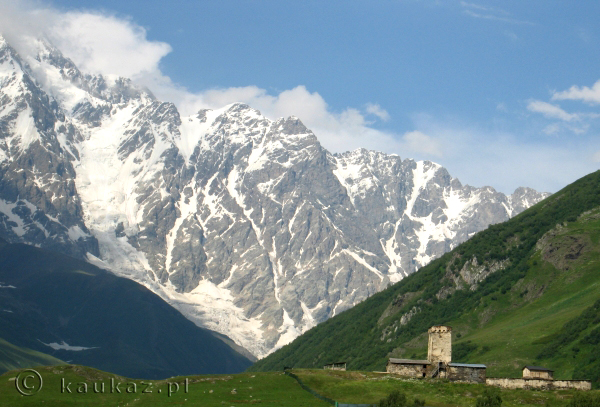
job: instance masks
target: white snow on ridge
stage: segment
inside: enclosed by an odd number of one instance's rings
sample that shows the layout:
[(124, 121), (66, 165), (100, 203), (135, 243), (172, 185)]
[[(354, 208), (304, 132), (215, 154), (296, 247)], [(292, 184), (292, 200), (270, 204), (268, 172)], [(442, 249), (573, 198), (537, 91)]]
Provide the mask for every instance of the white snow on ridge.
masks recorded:
[(94, 349), (98, 349), (100, 347), (92, 347), (76, 346), (72, 346), (63, 341), (61, 341), (60, 345), (59, 343), (53, 342), (48, 344), (41, 341), (39, 341), (43, 344), (55, 350), (79, 351)]
[(41, 80), (41, 85), (48, 94), (61, 103), (67, 113), (72, 113), (76, 105), (83, 102), (88, 102), (95, 106), (107, 103), (95, 98), (85, 91), (79, 88), (67, 81), (65, 81), (57, 68), (45, 62), (40, 62), (32, 58), (28, 58), (29, 65), (35, 75), (36, 79)]
[[(75, 166), (77, 176), (75, 180), (89, 223), (87, 228), (104, 231), (113, 230), (116, 226), (116, 221), (122, 213), (126, 213), (125, 208), (127, 199), (133, 192), (134, 180), (129, 171), (123, 171), (124, 164), (118, 157), (118, 149), (127, 123), (136, 107), (134, 103), (118, 111), (115, 115), (104, 121), (103, 126), (90, 130), (85, 144), (80, 145), (80, 160)], [(127, 219), (132, 223), (136, 223), (134, 219)]]
[(197, 209), (197, 205), (198, 191), (194, 188), (188, 185), (193, 191), (192, 195), (189, 199), (185, 194), (181, 194), (180, 200), (177, 204), (180, 213), (178, 218), (177, 218), (173, 227), (167, 235), (166, 238), (167, 243), (166, 260), (165, 264), (167, 272), (172, 273), (170, 272), (172, 260), (172, 254), (177, 234), (183, 223), (189, 217), (196, 213)]
[(188, 318), (201, 327), (224, 333), (237, 343), (242, 345), (255, 356), (263, 358), (269, 351), (263, 344), (261, 334), (263, 325), (259, 318), (247, 318), (244, 314), (244, 310), (234, 305), (234, 298), (229, 290), (222, 285), (218, 286), (207, 280), (202, 280), (196, 288), (188, 293), (178, 293), (170, 283), (165, 286), (154, 286), (149, 288), (171, 304)]
[(298, 328), (290, 317), (286, 310), (283, 308), (283, 323), (278, 331), (281, 335), (278, 340), (276, 344), (271, 351), (272, 352), (284, 346), (292, 341), (303, 333), (303, 330)]
[(185, 158), (187, 163), (195, 150), (199, 143), (204, 149), (210, 149), (210, 146), (207, 142), (205, 137), (209, 132), (214, 123), (215, 119), (225, 112), (230, 107), (228, 106), (223, 108), (214, 110), (204, 110), (204, 120), (199, 119), (197, 114), (190, 116), (181, 118), (180, 136), (175, 138), (175, 143), (181, 155)]
[(409, 199), (407, 202), (407, 207), (404, 213), (407, 216), (411, 219), (419, 219), (412, 215), (414, 205), (422, 190), (426, 189), (429, 182), (434, 176), (437, 171), (441, 166), (437, 164), (429, 162), (430, 166), (426, 170), (424, 161), (416, 161), (416, 167), (413, 171), (413, 188)]
[(19, 216), (12, 211), (17, 207), (17, 203), (10, 203), (0, 198), (0, 212), (4, 213), (8, 217), (8, 221), (16, 223), (16, 226), (12, 227), (13, 232), (18, 236), (23, 236), (26, 232), (24, 223), (20, 216)]
[(15, 122), (12, 131), (15, 136), (20, 138), (20, 143), (19, 143), (21, 151), (25, 151), (30, 144), (37, 140), (40, 140), (40, 136), (37, 130), (33, 116), (31, 108), (28, 106), (26, 109), (20, 112)]
[(83, 239), (90, 237), (90, 235), (84, 232), (83, 231), (79, 226), (76, 225), (68, 229), (68, 233), (69, 237), (71, 240), (76, 241), (80, 238), (85, 238)]
[(352, 162), (350, 158), (335, 157), (336, 168), (332, 171), (342, 186), (346, 189), (347, 193), (354, 205), (357, 197), (364, 197), (367, 192), (373, 187), (377, 185), (376, 178), (365, 164), (360, 162)]
[(384, 277), (383, 276), (379, 270), (374, 267), (370, 265), (361, 257), (357, 254), (347, 249), (343, 249), (342, 252), (348, 255), (354, 259), (357, 262), (378, 276), (381, 281), (382, 281)]

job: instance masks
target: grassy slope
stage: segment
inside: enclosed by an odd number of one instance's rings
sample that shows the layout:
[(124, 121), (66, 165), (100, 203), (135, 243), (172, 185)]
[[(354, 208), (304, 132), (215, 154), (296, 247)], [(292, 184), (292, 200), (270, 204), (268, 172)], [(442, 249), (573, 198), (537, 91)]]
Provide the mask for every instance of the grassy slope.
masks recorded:
[[(153, 406), (192, 405), (210, 407), (236, 406), (242, 404), (278, 407), (282, 405), (304, 407), (322, 407), (330, 405), (321, 401), (302, 389), (296, 381), (280, 372), (230, 375), (188, 376), (189, 386), (186, 394), (183, 385), (185, 377), (179, 377), (158, 381), (149, 380), (144, 383), (153, 383), (149, 388), (140, 380), (133, 380), (86, 367), (73, 365), (54, 366), (35, 369), (42, 375), (43, 386), (39, 393), (25, 398), (16, 391), (14, 378), (19, 372), (13, 371), (0, 376), (0, 398), (2, 406), (79, 406), (94, 407), (135, 405), (136, 406)], [(120, 386), (122, 394), (110, 393), (110, 378), (115, 378), (115, 383), (122, 382)], [(176, 382), (181, 384), (179, 391), (168, 396), (168, 383)], [(88, 383), (88, 394), (76, 394), (80, 382)], [(67, 383), (73, 383), (69, 387), (72, 393), (61, 393), (61, 378)], [(125, 390), (130, 382), (136, 382), (136, 393), (127, 394)], [(96, 388), (100, 390), (102, 381), (105, 385), (105, 393), (93, 393), (93, 383), (97, 383)], [(145, 389), (153, 393), (141, 393)], [(30, 380), (29, 385), (35, 384)]]
[[(600, 325), (600, 320), (591, 320), (573, 337), (564, 339), (565, 324), (576, 319), (600, 297), (600, 171), (583, 178), (507, 222), (492, 226), (412, 275), (345, 312), (319, 325), (276, 352), (252, 366), (251, 370), (277, 370), (284, 366), (317, 367), (332, 361), (348, 361), (348, 369), (383, 370), (388, 356), (420, 358), (426, 356), (426, 330), (433, 324), (453, 325), (454, 361), (487, 363), (489, 376), (519, 376), (523, 364), (541, 364), (555, 369), (558, 378), (578, 377), (577, 372), (584, 371), (597, 381), (600, 377), (598, 348), (593, 339), (583, 340)], [(461, 270), (469, 270), (473, 259), (489, 267), (504, 260), (504, 268), (489, 275), (475, 290), (458, 289), (447, 298), (435, 296), (446, 289), (456, 288), (452, 278), (456, 278)], [(405, 326), (399, 323), (401, 317), (415, 307), (420, 311)], [(541, 358), (536, 357), (562, 336), (563, 340)], [(545, 249), (541, 250), (535, 245), (544, 236)], [(557, 230), (558, 224), (567, 226)]]
[[(124, 391), (132, 380), (86, 367), (71, 365), (37, 368), (43, 379), (43, 386), (40, 392), (30, 397), (21, 396), (15, 389), (14, 378), (20, 371), (13, 371), (0, 376), (0, 398), (2, 405), (19, 406), (84, 406), (88, 407), (114, 405), (156, 406), (187, 405), (199, 405), (209, 407), (252, 405), (268, 406), (324, 407), (328, 405), (301, 388), (296, 381), (280, 372), (264, 372), (229, 375), (189, 376), (189, 392), (185, 393), (183, 385), (185, 376), (159, 381), (144, 381), (153, 385), (148, 387), (139, 380), (134, 381), (137, 385), (136, 393), (128, 394)], [(341, 402), (354, 403), (375, 403), (396, 389), (405, 392), (411, 401), (416, 397), (426, 401), (426, 405), (435, 407), (458, 406), (474, 406), (476, 397), (482, 393), (487, 386), (480, 384), (449, 383), (445, 381), (415, 380), (402, 380), (384, 375), (366, 372), (335, 372), (319, 370), (294, 370), (296, 374), (309, 386), (321, 394)], [(523, 406), (564, 406), (576, 391), (501, 390), (504, 407)], [(115, 383), (121, 382), (122, 394), (110, 393), (110, 378), (115, 378)], [(168, 397), (168, 383), (180, 382), (180, 390)], [(71, 393), (61, 393), (61, 378), (70, 383)], [(88, 394), (76, 394), (81, 382), (87, 382)], [(105, 393), (96, 394), (92, 391), (94, 382), (99, 390), (101, 382), (105, 384)], [(141, 393), (144, 388), (153, 393)]]
[(63, 364), (66, 363), (52, 356), (26, 348), (16, 346), (0, 338), (0, 373), (15, 369), (44, 365), (56, 365)]

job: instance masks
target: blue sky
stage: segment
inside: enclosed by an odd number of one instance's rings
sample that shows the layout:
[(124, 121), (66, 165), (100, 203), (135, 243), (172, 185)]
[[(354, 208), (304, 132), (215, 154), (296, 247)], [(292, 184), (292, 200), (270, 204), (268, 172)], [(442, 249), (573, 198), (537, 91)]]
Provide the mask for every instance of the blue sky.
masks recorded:
[[(404, 158), (427, 159), (438, 162), (463, 182), (477, 186), (490, 185), (508, 194), (521, 185), (552, 192), (600, 167), (600, 85), (593, 87), (600, 78), (600, 1), (473, 1), (385, 0), (375, 1), (311, 1), (291, 2), (266, 0), (244, 1), (83, 1), (61, 0), (30, 2), (0, 0), (0, 12), (16, 21), (26, 21), (13, 15), (36, 14), (36, 27), (43, 27), (58, 46), (84, 69), (129, 76), (151, 88), (160, 98), (173, 101), (187, 114), (201, 107), (214, 107), (235, 101), (246, 102), (270, 117), (297, 115), (315, 132), (326, 148), (339, 152), (360, 147), (395, 153)], [(19, 24), (0, 19), (0, 31), (19, 33)]]

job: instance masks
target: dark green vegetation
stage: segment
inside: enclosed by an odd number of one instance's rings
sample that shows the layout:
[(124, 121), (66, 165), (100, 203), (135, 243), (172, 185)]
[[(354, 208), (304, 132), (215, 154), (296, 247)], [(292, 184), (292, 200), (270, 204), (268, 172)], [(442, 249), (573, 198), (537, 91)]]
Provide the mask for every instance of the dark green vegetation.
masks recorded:
[(502, 404), (502, 400), (499, 389), (489, 389), (485, 390), (483, 394), (477, 398), (476, 403), (476, 407), (500, 407)]
[(427, 350), (427, 328), (438, 323), (453, 326), (454, 362), (487, 363), (489, 376), (520, 377), (523, 364), (541, 365), (554, 369), (556, 378), (592, 379), (596, 388), (600, 385), (600, 359), (598, 307), (600, 296), (600, 170), (579, 180), (507, 222), (491, 226), (460, 246), (405, 279), (316, 327), (251, 367), (253, 371), (278, 370), (284, 366), (303, 367), (321, 367), (326, 363), (346, 361), (350, 370), (384, 370), (388, 357), (425, 358)]
[[(257, 405), (263, 407), (295, 406), (300, 407), (325, 407), (330, 405), (317, 399), (309, 393), (302, 389), (296, 380), (280, 372), (264, 373), (248, 373), (232, 375), (188, 376), (188, 386), (186, 394), (185, 381), (186, 377), (181, 376), (159, 381), (144, 380), (133, 380), (86, 367), (73, 365), (37, 368), (42, 377), (43, 385), (39, 392), (31, 396), (22, 396), (17, 392), (13, 378), (17, 376), (18, 371), (12, 371), (0, 376), (0, 406), (33, 406), (37, 407), (68, 406), (104, 407), (109, 406), (174, 406), (172, 405), (215, 407), (247, 405)], [(82, 393), (85, 389), (81, 383), (87, 383), (87, 393)], [(111, 394), (111, 378), (115, 384)], [(119, 382), (120, 395), (116, 390), (116, 386)], [(28, 385), (32, 386), (37, 383), (30, 380)], [(63, 377), (65, 390), (61, 392)], [(104, 393), (102, 393), (102, 383), (104, 383)], [(70, 382), (68, 387), (71, 393), (65, 389)], [(94, 383), (95, 389), (99, 392), (94, 394)]]
[(0, 372), (3, 372), (15, 369), (29, 367), (44, 365), (54, 365), (63, 364), (66, 363), (52, 356), (29, 349), (16, 346), (0, 338)]
[(573, 399), (569, 402), (568, 407), (600, 407), (600, 394), (596, 393), (597, 394), (589, 393), (579, 393), (574, 395)]
[(424, 400), (415, 399), (412, 403), (408, 401), (406, 395), (398, 390), (394, 390), (389, 396), (380, 400), (377, 407), (409, 407), (413, 406), (416, 407), (420, 407), (424, 406)]
[[(10, 244), (0, 240), (0, 335), (11, 344), (48, 354), (62, 360), (94, 367), (126, 376), (158, 379), (182, 374), (223, 373), (241, 372), (251, 364), (249, 360), (233, 350), (207, 330), (198, 327), (152, 292), (134, 281), (120, 277), (82, 261), (22, 244)], [(7, 358), (0, 352), (0, 361), (7, 364), (4, 369), (16, 365), (15, 354)], [(79, 350), (52, 349), (49, 344), (64, 345), (63, 342), (73, 347), (91, 348)]]

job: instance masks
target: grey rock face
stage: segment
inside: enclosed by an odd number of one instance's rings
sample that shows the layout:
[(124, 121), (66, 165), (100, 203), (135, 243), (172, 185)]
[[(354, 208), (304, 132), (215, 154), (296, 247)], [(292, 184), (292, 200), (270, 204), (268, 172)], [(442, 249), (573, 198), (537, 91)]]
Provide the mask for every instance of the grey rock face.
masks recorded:
[(58, 104), (47, 95), (29, 73), (29, 68), (6, 42), (0, 38), (0, 64), (6, 69), (1, 81), (0, 103), (0, 202), (2, 213), (0, 220), (0, 234), (14, 242), (23, 242), (60, 251), (75, 257), (82, 257), (89, 253), (95, 255), (99, 253), (96, 239), (90, 234), (83, 220), (83, 210), (75, 186), (75, 171), (71, 162), (72, 156), (60, 136), (68, 132), (62, 123), (65, 117)]
[(53, 46), (40, 42), (38, 55), (22, 59), (0, 36), (0, 236), (61, 251), (97, 263), (145, 284), (198, 324), (227, 335), (259, 357), (284, 344), (311, 327), (348, 308), (411, 273), (493, 223), (504, 221), (547, 196), (527, 188), (520, 188), (508, 197), (489, 187), (477, 188), (463, 185), (438, 164), (411, 160), (362, 149), (335, 155), (322, 148), (314, 134), (295, 117), (271, 121), (249, 106), (237, 103), (214, 111), (205, 109), (190, 117), (181, 117), (174, 104), (160, 102), (146, 90), (135, 87), (129, 80), (83, 74)]

